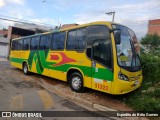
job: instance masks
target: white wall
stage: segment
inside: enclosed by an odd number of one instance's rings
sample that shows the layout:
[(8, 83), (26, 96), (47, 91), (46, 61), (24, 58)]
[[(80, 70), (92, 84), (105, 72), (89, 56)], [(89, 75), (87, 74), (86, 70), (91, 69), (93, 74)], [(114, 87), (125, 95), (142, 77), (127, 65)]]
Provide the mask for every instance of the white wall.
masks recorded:
[(8, 52), (9, 48), (9, 40), (7, 38), (1, 37), (0, 38), (0, 57), (5, 57), (5, 59), (8, 55), (9, 51)]
[(0, 43), (0, 57), (7, 57), (8, 55), (8, 45), (1, 45)]

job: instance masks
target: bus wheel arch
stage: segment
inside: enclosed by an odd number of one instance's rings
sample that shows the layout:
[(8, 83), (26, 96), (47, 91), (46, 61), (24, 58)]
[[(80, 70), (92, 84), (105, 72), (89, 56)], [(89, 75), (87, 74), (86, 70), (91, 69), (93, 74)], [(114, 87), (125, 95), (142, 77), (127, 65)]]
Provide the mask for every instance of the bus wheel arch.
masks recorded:
[(76, 92), (84, 92), (85, 90), (84, 85), (84, 81), (83, 76), (80, 70), (75, 69), (71, 68), (73, 69), (69, 69), (67, 73), (67, 81), (69, 84), (71, 89)]
[(28, 64), (25, 60), (22, 64), (23, 73), (26, 75), (30, 74), (29, 73), (29, 71)]

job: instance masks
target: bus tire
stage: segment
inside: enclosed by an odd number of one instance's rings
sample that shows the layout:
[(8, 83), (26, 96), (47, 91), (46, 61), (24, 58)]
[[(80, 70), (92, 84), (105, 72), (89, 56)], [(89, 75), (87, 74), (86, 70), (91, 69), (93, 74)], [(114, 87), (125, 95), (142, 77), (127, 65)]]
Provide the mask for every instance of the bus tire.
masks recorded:
[(77, 72), (75, 72), (71, 74), (69, 78), (70, 83), (70, 87), (73, 91), (81, 93), (82, 92), (84, 92), (85, 88), (83, 86), (83, 78), (81, 74)]
[(24, 63), (23, 66), (23, 72), (26, 76), (27, 75), (29, 74), (28, 67), (27, 63)]

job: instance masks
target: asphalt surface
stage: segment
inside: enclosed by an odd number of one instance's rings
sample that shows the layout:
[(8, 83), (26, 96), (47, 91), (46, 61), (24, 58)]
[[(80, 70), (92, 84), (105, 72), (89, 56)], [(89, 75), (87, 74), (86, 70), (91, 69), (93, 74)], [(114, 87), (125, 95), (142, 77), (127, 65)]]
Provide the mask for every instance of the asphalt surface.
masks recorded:
[[(104, 119), (109, 120), (120, 119), (118, 118), (113, 118), (105, 116), (101, 117), (95, 117), (100, 115), (99, 114), (93, 113), (88, 111), (96, 111), (96, 110), (88, 106), (86, 106), (82, 104), (76, 103), (58, 95), (54, 93), (52, 93), (48, 91), (39, 84), (37, 80), (36, 81), (33, 73), (33, 75), (25, 76), (22, 71), (16, 68), (10, 66), (10, 63), (7, 61), (0, 61), (0, 111), (53, 111), (53, 115), (57, 110), (59, 115), (55, 117), (29, 118), (0, 118), (5, 120), (8, 119), (12, 120), (13, 119), (33, 119), (42, 120), (46, 119), (50, 120), (51, 119), (55, 120), (60, 119), (66, 119), (70, 120), (75, 119), (97, 120), (95, 119), (106, 120)], [(75, 118), (76, 114), (78, 117)], [(63, 117), (63, 116), (67, 116), (68, 117)]]

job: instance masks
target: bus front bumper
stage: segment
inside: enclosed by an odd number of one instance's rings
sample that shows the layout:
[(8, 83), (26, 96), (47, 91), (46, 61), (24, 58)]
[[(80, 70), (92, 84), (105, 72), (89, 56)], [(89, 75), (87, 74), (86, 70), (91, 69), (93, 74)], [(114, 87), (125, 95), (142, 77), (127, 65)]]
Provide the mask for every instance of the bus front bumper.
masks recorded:
[(116, 95), (120, 94), (119, 95), (122, 94), (123, 94), (133, 91), (141, 86), (142, 81), (142, 77), (141, 75), (140, 79), (133, 81), (126, 81), (118, 79), (117, 82), (114, 87), (113, 94), (118, 94)]

